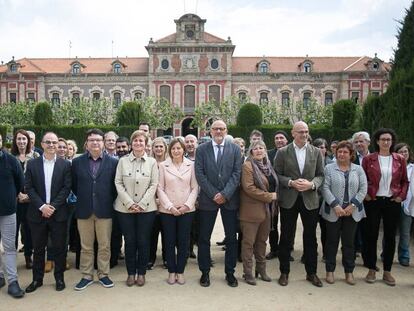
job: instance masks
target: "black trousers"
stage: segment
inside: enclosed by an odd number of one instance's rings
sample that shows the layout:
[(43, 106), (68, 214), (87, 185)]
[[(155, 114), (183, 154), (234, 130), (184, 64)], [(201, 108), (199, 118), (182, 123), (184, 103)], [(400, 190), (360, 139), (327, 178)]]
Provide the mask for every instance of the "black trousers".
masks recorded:
[[(201, 272), (205, 273), (210, 271), (211, 261), (210, 242), (218, 211), (219, 210), (211, 211), (199, 210), (200, 221), (199, 225), (200, 231), (199, 231), (198, 254), (198, 264)], [(220, 209), (225, 235), (226, 244), (225, 259), (225, 273), (234, 273), (237, 260), (237, 242), (236, 235), (238, 227), (237, 210), (228, 210), (222, 207)]]
[(298, 196), (297, 200), (290, 209), (280, 208), (281, 222), (281, 235), (279, 249), (280, 272), (286, 274), (290, 273), (290, 263), (289, 258), (290, 252), (290, 248), (293, 243), (295, 235), (296, 225), (298, 214), (300, 214), (303, 226), (303, 240), (305, 260), (305, 267), (307, 274), (316, 274), (317, 268), (317, 250), (316, 229), (319, 217), (319, 209), (307, 210), (303, 202), (302, 196)]
[(195, 213), (191, 212), (180, 216), (175, 216), (171, 214), (160, 213), (160, 216), (165, 238), (164, 245), (167, 264), (169, 273), (183, 273), (187, 262), (188, 249), (190, 244), (190, 235), (193, 218)]
[(355, 267), (355, 255), (354, 240), (357, 226), (357, 222), (350, 216), (345, 217), (341, 217), (335, 222), (330, 222), (325, 220), (326, 230), (325, 255), (326, 259), (325, 263), (327, 272), (334, 272), (336, 267), (336, 257), (340, 240), (341, 238), (342, 252), (342, 262), (345, 273), (352, 273)]
[(114, 211), (112, 219), (112, 223), (111, 242), (111, 253), (110, 262), (111, 266), (115, 266), (118, 262), (118, 258), (121, 251), (122, 245), (122, 234), (118, 218), (115, 211)]
[(279, 213), (275, 213), (272, 220), (273, 228), (270, 232), (269, 235), (269, 243), (271, 252), (277, 253), (279, 250), (279, 236), (278, 227), (279, 217)]
[(156, 212), (136, 213), (125, 213), (117, 212), (120, 225), (121, 226), (125, 241), (125, 261), (128, 275), (145, 275), (146, 273), (150, 250), (150, 243), (152, 228)]
[(396, 233), (399, 221), (401, 204), (393, 201), (389, 198), (381, 197), (377, 197), (376, 200), (368, 201), (364, 201), (365, 208), (367, 216), (365, 223), (364, 233), (366, 236), (367, 243), (365, 247), (367, 263), (369, 269), (375, 269), (377, 258), (377, 244), (381, 219), (383, 220), (384, 239), (383, 240), (383, 267), (384, 271), (391, 271), (395, 250), (395, 244)]
[(33, 251), (33, 281), (42, 281), (44, 276), (45, 256), (45, 251), (48, 241), (49, 233), (51, 239), (54, 256), (55, 267), (54, 268), (54, 276), (56, 280), (64, 280), (64, 272), (66, 268), (66, 244), (67, 226), (66, 222), (57, 222), (52, 219), (44, 219), (39, 223), (29, 222), (32, 236), (34, 253)]
[(18, 242), (20, 229), (21, 227), (22, 233), (22, 237), (21, 241), (24, 246), (24, 256), (27, 257), (31, 257), (33, 252), (33, 248), (32, 237), (30, 227), (26, 218), (27, 210), (27, 208), (29, 208), (30, 203), (18, 203), (17, 205), (16, 222), (16, 240), (15, 242), (17, 251), (18, 249)]

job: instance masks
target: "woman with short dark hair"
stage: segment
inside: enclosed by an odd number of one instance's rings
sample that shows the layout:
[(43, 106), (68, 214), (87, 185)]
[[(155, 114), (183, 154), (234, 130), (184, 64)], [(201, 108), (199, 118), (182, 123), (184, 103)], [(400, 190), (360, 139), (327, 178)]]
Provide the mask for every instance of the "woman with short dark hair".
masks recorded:
[(408, 182), (406, 165), (406, 161), (403, 156), (393, 152), (396, 141), (396, 134), (392, 129), (382, 128), (374, 132), (373, 141), (375, 152), (370, 154), (363, 158), (362, 166), (366, 174), (368, 182), (368, 192), (365, 199), (364, 204), (367, 216), (365, 223), (366, 243), (366, 259), (369, 271), (365, 279), (367, 283), (374, 283), (376, 279), (377, 243), (381, 218), (383, 221), (384, 234), (383, 243), (383, 269), (384, 267), (383, 279), (386, 284), (390, 286), (395, 286), (396, 282), (394, 278), (391, 274), (391, 269), (395, 251), (395, 242), (396, 232), (400, 216), (401, 202), (405, 200), (408, 188)]
[(364, 171), (361, 166), (354, 164), (355, 152), (352, 144), (347, 141), (342, 141), (337, 144), (335, 152), (335, 162), (328, 164), (325, 168), (325, 177), (322, 192), (325, 203), (321, 208), (321, 214), (326, 226), (326, 236), (325, 249), (326, 281), (330, 284), (334, 284), (334, 273), (336, 266), (336, 257), (340, 239), (342, 246), (342, 263), (344, 267), (345, 276), (345, 280), (350, 286), (355, 284), (353, 273), (355, 265), (355, 259), (354, 240), (358, 222), (366, 216), (362, 202), (367, 192), (367, 181)]

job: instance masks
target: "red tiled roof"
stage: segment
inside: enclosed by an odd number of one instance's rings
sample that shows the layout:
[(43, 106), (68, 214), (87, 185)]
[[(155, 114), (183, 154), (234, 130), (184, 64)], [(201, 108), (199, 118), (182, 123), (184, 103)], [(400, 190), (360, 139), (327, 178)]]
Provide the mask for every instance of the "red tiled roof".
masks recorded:
[[(207, 32), (204, 32), (203, 38), (203, 42), (208, 43), (224, 43), (227, 41), (223, 39), (213, 35)], [(176, 41), (176, 33), (173, 33), (154, 42), (157, 43), (175, 43)]]
[[(270, 64), (270, 72), (280, 73), (295, 72), (300, 71), (298, 66), (306, 60), (312, 61), (312, 72), (327, 72), (358, 71), (364, 71), (367, 69), (365, 65), (370, 58), (365, 56), (363, 57), (233, 57), (232, 62), (232, 73), (242, 73), (257, 72), (257, 68), (256, 65), (263, 60), (267, 60)], [(389, 64), (385, 63), (383, 64), (388, 70)]]
[[(31, 59), (24, 58), (16, 61), (16, 62), (21, 64), (20, 73), (47, 73), (51, 74), (58, 73), (69, 73), (71, 70), (71, 63), (77, 61), (86, 67), (82, 68), (82, 73), (109, 73), (113, 71), (112, 62), (117, 59), (112, 58), (29, 58)], [(123, 70), (124, 72), (133, 73), (148, 73), (148, 58), (141, 57), (143, 58), (117, 58), (121, 62), (127, 66)], [(0, 72), (7, 72), (7, 65), (0, 66)]]

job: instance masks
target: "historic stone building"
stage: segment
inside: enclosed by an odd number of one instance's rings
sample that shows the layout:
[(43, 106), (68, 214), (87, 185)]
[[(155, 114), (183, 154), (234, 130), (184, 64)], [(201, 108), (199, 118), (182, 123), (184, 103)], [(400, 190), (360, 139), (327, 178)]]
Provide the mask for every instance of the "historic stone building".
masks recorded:
[(190, 131), (189, 126), (194, 107), (212, 99), (218, 102), (233, 94), (242, 98), (248, 97), (257, 104), (270, 100), (275, 100), (282, 105), (291, 101), (307, 101), (313, 98), (322, 104), (330, 104), (338, 99), (352, 98), (362, 103), (369, 94), (381, 94), (386, 91), (390, 66), (377, 57), (299, 57), (233, 57), (235, 46), (230, 39), (222, 39), (204, 31), (206, 20), (192, 14), (187, 14), (174, 21), (176, 25), (176, 32), (156, 41), (150, 40), (147, 46), (148, 57), (135, 58), (25, 58), (17, 60), (13, 59), (6, 64), (0, 66), (0, 104), (7, 102), (48, 100), (52, 101), (75, 100), (82, 98), (98, 99), (107, 98), (118, 104), (123, 101), (146, 96), (165, 97), (174, 105), (182, 108), (186, 116), (181, 122), (174, 125), (173, 135), (183, 135)]

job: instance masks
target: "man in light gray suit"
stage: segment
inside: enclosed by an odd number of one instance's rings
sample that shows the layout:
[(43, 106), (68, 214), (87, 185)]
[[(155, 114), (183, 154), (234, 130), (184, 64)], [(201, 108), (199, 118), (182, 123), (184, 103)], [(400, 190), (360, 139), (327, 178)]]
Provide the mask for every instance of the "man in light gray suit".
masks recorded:
[(238, 223), (237, 215), (239, 206), (239, 188), (242, 160), (239, 147), (231, 142), (224, 139), (227, 133), (226, 124), (221, 120), (217, 120), (212, 124), (211, 129), (212, 141), (201, 145), (197, 148), (195, 163), (195, 172), (198, 183), (200, 187), (199, 202), (199, 225), (198, 260), (199, 268), (202, 273), (200, 280), (200, 285), (207, 288), (210, 284), (209, 272), (211, 263), (210, 241), (218, 210), (220, 211), (225, 233), (226, 246), (225, 261), (225, 271), (227, 284), (232, 287), (237, 287), (238, 283), (234, 275), (237, 258), (237, 244), (236, 235)]
[(279, 258), (281, 275), (279, 279), (279, 284), (285, 287), (288, 283), (288, 275), (290, 271), (290, 261), (289, 263), (290, 247), (293, 242), (298, 214), (300, 214), (303, 226), (303, 241), (305, 257), (305, 267), (307, 274), (306, 279), (314, 285), (318, 287), (322, 287), (322, 283), (316, 274), (317, 270), (317, 249), (316, 230), (319, 213), (319, 202), (317, 190), (322, 185), (324, 176), (324, 169), (323, 160), (319, 149), (311, 145), (307, 142), (309, 134), (309, 130), (307, 125), (303, 120), (295, 123), (292, 130), (293, 142), (279, 150), (276, 155), (274, 166), (280, 182), (280, 189), (279, 202), (281, 217), (281, 236), (279, 250)]

